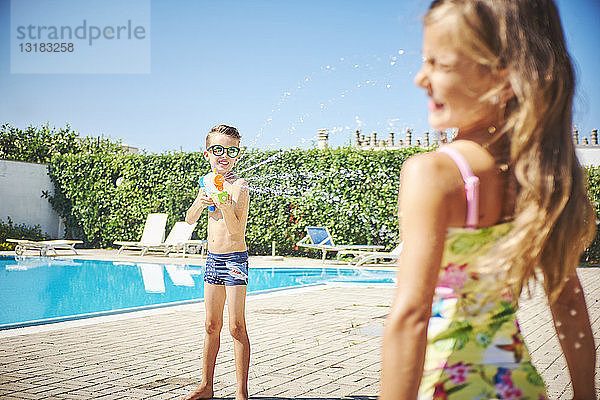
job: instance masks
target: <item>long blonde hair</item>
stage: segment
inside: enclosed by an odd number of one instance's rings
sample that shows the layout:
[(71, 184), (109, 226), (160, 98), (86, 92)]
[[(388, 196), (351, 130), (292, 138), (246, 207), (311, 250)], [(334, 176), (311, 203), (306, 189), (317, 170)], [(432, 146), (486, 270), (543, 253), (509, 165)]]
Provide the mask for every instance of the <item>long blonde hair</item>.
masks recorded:
[[(593, 240), (595, 229), (595, 212), (588, 198), (582, 169), (577, 159), (571, 135), (572, 117), (572, 105), (575, 83), (574, 71), (567, 51), (557, 8), (552, 0), (435, 0), (424, 19), (426, 25), (450, 14), (457, 24), (456, 31), (465, 55), (493, 71), (508, 70), (508, 81), (515, 95), (505, 104), (504, 123), (496, 133), (508, 136), (510, 143), (510, 167), (518, 184), (513, 230), (481, 264), (485, 266), (502, 266), (506, 273), (508, 284), (520, 293), (523, 287), (536, 278), (536, 271), (542, 271), (546, 291), (552, 301), (556, 300), (566, 280), (575, 270), (581, 254)], [(495, 88), (492, 92), (496, 93), (502, 88)]]

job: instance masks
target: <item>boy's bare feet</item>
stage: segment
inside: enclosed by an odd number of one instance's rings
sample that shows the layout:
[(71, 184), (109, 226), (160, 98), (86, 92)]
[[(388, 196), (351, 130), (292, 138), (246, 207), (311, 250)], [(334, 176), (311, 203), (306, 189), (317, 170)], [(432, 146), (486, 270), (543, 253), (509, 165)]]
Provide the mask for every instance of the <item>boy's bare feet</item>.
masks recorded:
[(212, 399), (214, 394), (212, 386), (210, 386), (206, 384), (201, 384), (197, 389), (189, 394), (185, 397), (184, 396), (183, 400), (191, 400), (206, 399)]
[(248, 396), (247, 391), (245, 392), (241, 392), (236, 390), (235, 400), (248, 400)]

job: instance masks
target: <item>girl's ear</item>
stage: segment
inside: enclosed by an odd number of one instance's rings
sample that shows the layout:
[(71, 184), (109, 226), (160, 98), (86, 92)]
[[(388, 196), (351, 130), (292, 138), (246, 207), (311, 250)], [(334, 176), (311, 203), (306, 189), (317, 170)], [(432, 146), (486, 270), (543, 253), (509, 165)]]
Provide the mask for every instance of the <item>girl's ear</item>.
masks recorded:
[(203, 151), (204, 158), (208, 161), (209, 161), (209, 156), (208, 151), (204, 150), (206, 151)]

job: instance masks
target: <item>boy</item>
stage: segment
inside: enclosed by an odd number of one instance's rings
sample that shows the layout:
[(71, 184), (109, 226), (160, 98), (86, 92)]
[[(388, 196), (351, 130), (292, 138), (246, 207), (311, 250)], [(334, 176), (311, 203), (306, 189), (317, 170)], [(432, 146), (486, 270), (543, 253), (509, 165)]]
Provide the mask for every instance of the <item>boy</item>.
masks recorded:
[(216, 206), (215, 211), (208, 211), (208, 252), (204, 282), (204, 296), (206, 313), (201, 385), (184, 400), (213, 398), (213, 381), (216, 359), (220, 344), (220, 333), (223, 323), (223, 310), (227, 299), (229, 319), (229, 330), (234, 342), (234, 348), (236, 372), (236, 400), (249, 399), (247, 386), (250, 355), (250, 345), (246, 329), (245, 316), (245, 299), (248, 275), (248, 256), (245, 235), (249, 204), (249, 196), (246, 182), (230, 172), (239, 158), (240, 149), (239, 145), (241, 137), (237, 129), (226, 125), (217, 125), (211, 129), (206, 138), (206, 148), (204, 155), (214, 172), (225, 176), (224, 189), (229, 195), (224, 204), (206, 196), (202, 188), (186, 215), (186, 221), (191, 224), (197, 221), (205, 207)]

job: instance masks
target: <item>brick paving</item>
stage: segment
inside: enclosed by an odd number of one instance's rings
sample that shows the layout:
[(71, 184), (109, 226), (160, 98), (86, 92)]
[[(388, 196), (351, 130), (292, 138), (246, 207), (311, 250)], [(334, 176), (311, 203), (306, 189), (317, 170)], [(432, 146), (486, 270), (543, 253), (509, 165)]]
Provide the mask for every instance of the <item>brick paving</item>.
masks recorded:
[[(204, 307), (200, 303), (189, 305), (19, 329), (0, 331), (0, 399), (179, 399), (197, 386), (201, 376), (201, 358), (203, 335)], [(381, 332), (394, 290), (388, 286), (325, 286), (288, 290), (247, 297), (247, 319), (252, 348), (249, 383), (250, 396), (254, 399), (376, 399), (379, 385)], [(519, 317), (534, 363), (544, 377), (551, 399), (568, 399), (572, 397), (567, 369), (541, 291), (532, 300), (522, 300)], [(232, 341), (227, 331), (225, 321), (215, 376), (215, 398), (232, 398), (235, 390), (235, 373)], [(579, 269), (588, 303), (597, 349), (600, 344), (600, 268)], [(597, 364), (597, 387), (600, 387), (600, 371)], [(315, 264), (314, 260), (303, 260), (304, 265)], [(267, 259), (261, 259), (260, 264), (268, 264)]]

